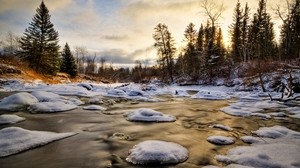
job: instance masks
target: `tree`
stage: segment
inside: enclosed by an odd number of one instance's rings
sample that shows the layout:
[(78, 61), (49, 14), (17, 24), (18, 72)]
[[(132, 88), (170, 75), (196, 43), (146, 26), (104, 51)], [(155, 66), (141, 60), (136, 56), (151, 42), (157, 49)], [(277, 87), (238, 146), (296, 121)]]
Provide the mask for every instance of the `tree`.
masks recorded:
[(234, 11), (233, 22), (230, 26), (231, 44), (231, 56), (232, 56), (234, 61), (236, 62), (240, 62), (242, 60), (241, 53), (241, 48), (242, 42), (241, 44), (242, 38), (241, 34), (242, 36), (243, 15), (240, 2), (238, 1)]
[(187, 43), (187, 45), (185, 49), (184, 59), (185, 65), (184, 63), (185, 71), (193, 80), (194, 80), (198, 79), (199, 71), (199, 63), (200, 63), (199, 59), (196, 45), (197, 41), (197, 32), (194, 27), (195, 25), (192, 23), (190, 23), (187, 27), (184, 34), (185, 38), (185, 40)]
[(59, 48), (58, 41), (58, 32), (54, 29), (54, 25), (51, 23), (50, 18), (49, 11), (43, 1), (42, 2), (39, 7), (38, 7), (30, 25), (25, 31), (23, 36), (20, 41), (21, 45), (21, 50), (20, 55), (24, 60), (28, 61), (30, 67), (36, 71), (41, 73), (54, 75), (59, 71), (60, 67)]
[(69, 46), (67, 42), (64, 48), (62, 53), (62, 57), (61, 72), (63, 72), (68, 73), (71, 77), (75, 77), (76, 76), (78, 72), (77, 65), (75, 61), (75, 59), (72, 54)]
[(3, 43), (2, 45), (3, 55), (6, 56), (15, 56), (17, 54), (17, 50), (18, 51), (20, 46), (19, 43), (20, 38), (12, 33), (13, 32), (7, 32), (6, 36), (5, 37), (5, 38), (2, 43)]
[(250, 30), (249, 35), (250, 44), (252, 44), (252, 56), (257, 58), (257, 59), (261, 60), (269, 58), (274, 58), (274, 57), (276, 53), (275, 34), (274, 35), (273, 25), (274, 25), (271, 21), (271, 16), (266, 11), (266, 0), (260, 0), (259, 3), (259, 7), (254, 15), (251, 26)]
[(174, 60), (175, 50), (176, 52), (175, 44), (174, 40), (166, 25), (160, 23), (154, 28), (155, 32), (153, 35), (154, 40), (156, 41), (154, 45), (157, 49), (157, 53), (159, 57), (158, 62), (160, 65), (162, 69), (162, 74), (164, 80), (166, 75), (167, 75), (171, 83), (172, 81), (173, 83), (173, 74)]
[(249, 40), (248, 36), (249, 32), (249, 12), (250, 10), (248, 6), (248, 3), (246, 3), (243, 15), (242, 14), (243, 20), (242, 20), (241, 37), (241, 50), (244, 63), (245, 62), (247, 61), (247, 57), (249, 61), (250, 59), (248, 57)]
[(284, 15), (280, 10), (280, 8), (278, 5), (276, 10), (278, 15), (282, 19), (283, 23), (281, 30), (280, 47), (281, 54), (283, 55), (284, 59), (292, 59), (299, 58), (300, 56), (300, 1), (298, 0), (294, 0), (291, 4), (288, 0), (287, 3), (287, 9), (288, 13)]

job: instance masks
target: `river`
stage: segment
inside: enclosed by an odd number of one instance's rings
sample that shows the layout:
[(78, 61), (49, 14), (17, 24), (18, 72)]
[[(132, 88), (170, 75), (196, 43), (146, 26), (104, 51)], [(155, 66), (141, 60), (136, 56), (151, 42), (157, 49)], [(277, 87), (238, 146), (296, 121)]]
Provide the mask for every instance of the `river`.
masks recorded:
[[(1, 129), (9, 126), (16, 126), (31, 130), (62, 132), (77, 132), (77, 135), (11, 156), (0, 158), (0, 167), (5, 168), (92, 168), (115, 167), (148, 167), (146, 166), (133, 165), (124, 160), (128, 156), (128, 152), (134, 145), (146, 140), (163, 140), (178, 143), (185, 147), (189, 150), (189, 159), (183, 163), (172, 165), (167, 165), (163, 167), (187, 168), (188, 167), (199, 167), (207, 165), (214, 165), (221, 166), (223, 165), (215, 160), (214, 156), (218, 154), (224, 154), (230, 149), (236, 146), (245, 145), (239, 138), (240, 136), (251, 135), (251, 131), (256, 130), (260, 127), (278, 125), (282, 125), (294, 130), (300, 130), (300, 124), (291, 119), (285, 120), (263, 120), (256, 117), (246, 118), (230, 116), (218, 110), (227, 105), (231, 100), (222, 100), (217, 101), (198, 99), (163, 97), (167, 101), (159, 102), (146, 102), (134, 103), (130, 101), (122, 101), (109, 108), (105, 113), (98, 111), (91, 111), (83, 110), (81, 106), (78, 109), (66, 112), (47, 114), (31, 114), (27, 112), (20, 112), (12, 113), (26, 118), (26, 121), (11, 125), (4, 125), (0, 126)], [(176, 116), (177, 121), (168, 123), (154, 123), (132, 122), (128, 121), (123, 117), (123, 113), (139, 108), (151, 108), (164, 113)], [(232, 145), (222, 146), (210, 144), (206, 139), (213, 135), (218, 135), (231, 136), (236, 138), (236, 143)], [(235, 130), (229, 132), (216, 128), (208, 127), (214, 124), (223, 124), (231, 127)]]

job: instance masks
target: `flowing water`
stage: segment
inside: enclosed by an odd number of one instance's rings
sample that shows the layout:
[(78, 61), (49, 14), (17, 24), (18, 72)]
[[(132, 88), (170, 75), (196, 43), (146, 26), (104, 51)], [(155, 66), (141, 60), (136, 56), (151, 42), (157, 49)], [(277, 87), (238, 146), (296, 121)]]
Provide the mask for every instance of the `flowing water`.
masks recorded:
[[(253, 117), (249, 118), (245, 118), (230, 116), (218, 110), (227, 105), (231, 101), (219, 101), (177, 98), (175, 99), (163, 97), (168, 101), (148, 103), (150, 102), (135, 103), (128, 101), (123, 101), (113, 106), (106, 112), (92, 111), (82, 110), (81, 107), (75, 110), (66, 112), (51, 114), (31, 114), (27, 112), (22, 112), (12, 113), (26, 118), (26, 121), (17, 124), (0, 126), (1, 129), (10, 126), (16, 126), (31, 130), (35, 130), (61, 132), (78, 132), (79, 134), (68, 138), (51, 143), (47, 145), (4, 158), (0, 158), (0, 168), (91, 168), (114, 167), (148, 167), (140, 165), (132, 165), (125, 160), (128, 155), (128, 151), (135, 145), (146, 140), (163, 140), (178, 143), (185, 147), (189, 150), (189, 159), (183, 163), (163, 166), (180, 168), (193, 167), (200, 167), (208, 164), (223, 166), (213, 158), (218, 154), (224, 154), (230, 149), (239, 145), (246, 145), (239, 138), (240, 136), (251, 135), (251, 131), (256, 130), (260, 127), (264, 126), (283, 125), (289, 128), (299, 131), (300, 125), (295, 123), (292, 119), (284, 120), (263, 120)], [(131, 111), (138, 108), (151, 108), (164, 113), (176, 116), (177, 121), (168, 123), (154, 123), (132, 122), (127, 121), (123, 116), (124, 112)], [(217, 135), (231, 136), (236, 138), (236, 143), (232, 145), (224, 146), (213, 145), (206, 140), (208, 136)], [(227, 132), (219, 129), (208, 127), (214, 124), (222, 124), (234, 128), (234, 131)]]

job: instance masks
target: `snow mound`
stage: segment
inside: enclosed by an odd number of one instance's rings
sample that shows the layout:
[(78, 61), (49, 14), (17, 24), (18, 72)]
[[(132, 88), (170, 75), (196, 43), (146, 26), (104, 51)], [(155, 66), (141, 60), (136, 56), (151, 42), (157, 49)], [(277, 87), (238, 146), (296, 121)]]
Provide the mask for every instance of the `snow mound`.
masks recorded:
[(203, 91), (200, 91), (196, 94), (192, 96), (192, 98), (199, 99), (217, 100), (221, 100), (230, 99), (231, 97), (227, 94), (225, 92), (219, 91), (207, 91), (201, 90)]
[(138, 109), (135, 111), (124, 114), (124, 117), (127, 117), (127, 120), (132, 121), (138, 121), (155, 122), (171, 122), (176, 120), (176, 117), (170, 115), (166, 115), (160, 112), (150, 109), (144, 108), (140, 108), (142, 109)]
[(64, 97), (54, 93), (45, 91), (34, 91), (30, 94), (36, 97), (39, 101), (40, 102), (50, 102), (54, 100), (61, 99), (67, 100), (68, 99)]
[(207, 141), (214, 144), (219, 145), (229, 145), (235, 143), (235, 139), (231, 137), (219, 136), (211, 136), (207, 138)]
[(103, 111), (107, 110), (107, 108), (97, 105), (89, 105), (82, 108), (85, 110), (99, 110)]
[(77, 106), (72, 103), (70, 104), (58, 101), (56, 102), (41, 102), (33, 104), (27, 108), (27, 109), (33, 113), (38, 112), (51, 113), (56, 112), (60, 112), (72, 110), (77, 108)]
[(9, 127), (0, 130), (0, 157), (3, 157), (18, 153), (26, 150), (45, 145), (51, 142), (71, 136), (75, 135), (77, 133), (58, 133), (42, 131), (32, 131), (24, 129), (17, 127)]
[(251, 143), (251, 146), (240, 146), (229, 150), (226, 155), (217, 155), (216, 158), (218, 161), (227, 163), (228, 164), (233, 164), (246, 166), (253, 167), (264, 167), (273, 168), (286, 167), (293, 168), (300, 167), (300, 133), (281, 126), (276, 126), (272, 127), (263, 127), (256, 131), (252, 131), (260, 137), (254, 137), (248, 136), (242, 137), (243, 142)]
[(188, 157), (188, 150), (182, 146), (178, 144), (171, 142), (162, 141), (156, 140), (150, 140), (139, 143), (130, 150), (130, 155), (125, 160), (134, 164), (167, 164), (184, 162)]
[(215, 128), (217, 128), (227, 131), (232, 131), (233, 129), (231, 127), (220, 124), (215, 124), (209, 127)]
[(38, 99), (32, 95), (26, 92), (20, 92), (22, 93), (17, 93), (9, 96), (3, 99), (2, 100), (0, 103), (0, 110), (7, 111), (16, 111), (20, 109), (38, 102)]
[(256, 113), (261, 111), (263, 110), (258, 108), (252, 107), (254, 108), (248, 107), (243, 107), (232, 105), (230, 105), (230, 106), (222, 108), (220, 110), (230, 115), (237, 116), (242, 116), (244, 117), (251, 116), (251, 113)]
[(144, 96), (144, 94), (140, 91), (135, 90), (132, 90), (128, 91), (127, 95), (128, 93), (128, 96)]
[(25, 120), (25, 118), (17, 116), (18, 115), (12, 115), (2, 114), (4, 115), (0, 115), (0, 124), (11, 124), (23, 121)]
[(123, 90), (117, 89), (111, 89), (113, 90), (109, 90), (107, 93), (107, 96), (114, 97), (126, 97), (127, 95)]
[(289, 129), (285, 127), (281, 126), (274, 126), (272, 127), (263, 127), (256, 131), (253, 131), (251, 132), (260, 137), (271, 138), (275, 139), (277, 138), (288, 137), (300, 139), (300, 133)]

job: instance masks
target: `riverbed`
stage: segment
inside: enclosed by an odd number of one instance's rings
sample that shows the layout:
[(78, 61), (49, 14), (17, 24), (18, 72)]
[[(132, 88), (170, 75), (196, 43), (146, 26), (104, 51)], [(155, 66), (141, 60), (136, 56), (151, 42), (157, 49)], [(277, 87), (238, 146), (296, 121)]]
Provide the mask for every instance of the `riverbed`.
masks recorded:
[[(228, 105), (232, 100), (211, 100), (184, 98), (160, 97), (164, 101), (158, 102), (145, 102), (119, 101), (116, 105), (110, 106), (106, 112), (84, 110), (80, 107), (74, 110), (60, 113), (42, 114), (32, 114), (26, 111), (12, 113), (26, 118), (26, 120), (17, 124), (0, 126), (1, 129), (10, 126), (14, 126), (32, 130), (60, 132), (77, 132), (77, 135), (11, 156), (0, 158), (0, 165), (4, 168), (33, 168), (37, 167), (50, 168), (66, 167), (79, 168), (125, 167), (148, 167), (140, 165), (140, 166), (129, 163), (125, 160), (128, 155), (129, 150), (135, 145), (146, 140), (160, 140), (169, 141), (181, 144), (189, 150), (189, 159), (183, 163), (172, 165), (166, 165), (163, 167), (174, 167), (178, 168), (197, 167), (208, 165), (222, 166), (222, 163), (217, 162), (214, 157), (218, 154), (224, 154), (230, 149), (236, 146), (247, 145), (238, 138), (247, 135), (251, 135), (251, 131), (267, 126), (282, 125), (293, 130), (300, 131), (300, 123), (290, 117), (286, 120), (266, 120), (256, 117), (245, 118), (228, 115), (220, 111), (219, 109)], [(174, 122), (158, 123), (130, 122), (122, 114), (139, 108), (150, 108), (168, 114), (173, 115), (178, 119)], [(219, 135), (230, 136), (236, 138), (235, 144), (222, 146), (209, 143), (206, 139), (213, 135)], [(221, 124), (232, 127), (234, 131), (226, 131), (216, 128), (209, 127), (215, 124)], [(7, 112), (0, 112), (0, 114), (7, 114)]]

